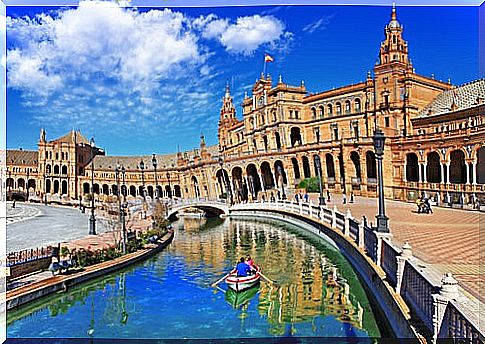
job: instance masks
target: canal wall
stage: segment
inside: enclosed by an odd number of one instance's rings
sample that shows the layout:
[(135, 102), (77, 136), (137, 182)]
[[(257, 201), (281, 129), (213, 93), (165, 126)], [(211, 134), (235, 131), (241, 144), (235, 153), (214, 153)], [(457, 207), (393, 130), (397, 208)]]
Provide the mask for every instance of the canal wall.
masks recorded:
[(401, 249), (392, 244), (392, 235), (388, 233), (380, 233), (366, 224), (365, 220), (360, 222), (353, 218), (349, 210), (346, 214), (338, 212), (336, 206), (332, 209), (310, 203), (300, 203), (285, 201), (277, 202), (251, 203), (233, 205), (230, 209), (229, 216), (256, 217), (272, 218), (295, 224), (324, 238), (329, 239), (329, 243), (337, 246), (358, 273), (366, 286), (370, 297), (379, 307), (380, 318), (384, 320), (397, 338), (419, 338), (434, 343), (440, 338), (462, 338), (485, 344), (485, 337), (481, 329), (479, 315), (472, 311), (476, 308), (465, 300), (458, 290), (457, 282), (449, 272), (440, 279), (421, 268), (417, 260), (412, 254), (411, 246), (405, 243)]
[(70, 275), (58, 275), (21, 287), (17, 288), (6, 293), (6, 305), (7, 311), (28, 303), (53, 293), (66, 291), (70, 288), (84, 282), (116, 271), (143, 260), (165, 248), (172, 240), (174, 235), (174, 231), (170, 231), (161, 239), (161, 243), (157, 245), (152, 245), (147, 248), (128, 254), (110, 261), (103, 262), (98, 264), (86, 267), (83, 271)]

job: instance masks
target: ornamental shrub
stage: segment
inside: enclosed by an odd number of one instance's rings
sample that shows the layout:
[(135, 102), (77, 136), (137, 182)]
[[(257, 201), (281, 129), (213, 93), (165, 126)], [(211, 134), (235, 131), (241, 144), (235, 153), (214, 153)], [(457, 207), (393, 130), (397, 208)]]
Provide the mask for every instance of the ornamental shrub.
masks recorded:
[(299, 188), (303, 188), (308, 192), (319, 192), (319, 186), (318, 179), (317, 177), (313, 177), (311, 178), (306, 178), (299, 183), (298, 186)]

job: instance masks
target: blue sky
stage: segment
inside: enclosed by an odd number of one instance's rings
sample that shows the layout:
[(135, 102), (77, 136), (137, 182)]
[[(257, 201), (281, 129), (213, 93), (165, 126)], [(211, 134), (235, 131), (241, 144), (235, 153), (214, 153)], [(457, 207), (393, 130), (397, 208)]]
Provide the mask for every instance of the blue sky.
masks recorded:
[[(264, 52), (270, 53), (276, 60), (267, 69), (275, 82), (281, 73), (285, 82), (298, 85), (303, 79), (309, 92), (317, 92), (363, 80), (376, 61), (380, 43), (384, 38), (384, 28), (390, 18), (391, 6), (279, 6), (196, 8), (122, 8), (115, 4), (108, 6), (86, 1), (76, 8), (42, 7), (7, 7), (7, 148), (36, 149), (40, 127), (46, 128), (48, 139), (54, 139), (73, 129), (79, 129), (88, 138), (92, 136), (111, 155), (127, 155), (176, 152), (178, 145), (183, 151), (198, 146), (200, 132), (204, 133), (208, 144), (217, 144), (217, 126), (225, 83), (230, 82), (240, 118), (240, 105), (245, 91), (249, 91), (262, 69)], [(461, 84), (478, 78), (478, 7), (397, 7), (398, 19), (404, 26), (404, 37), (409, 43), (410, 56), (418, 73)]]

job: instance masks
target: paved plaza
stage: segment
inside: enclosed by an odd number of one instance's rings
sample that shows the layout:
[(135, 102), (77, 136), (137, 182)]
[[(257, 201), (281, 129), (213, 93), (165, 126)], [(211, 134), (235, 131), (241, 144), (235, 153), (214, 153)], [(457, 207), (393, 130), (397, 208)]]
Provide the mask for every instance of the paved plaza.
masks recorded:
[[(466, 291), (483, 302), (485, 299), (480, 292), (483, 282), (483, 273), (480, 268), (480, 261), (484, 252), (483, 235), (485, 216), (483, 212), (433, 207), (433, 214), (418, 214), (416, 204), (386, 200), (386, 214), (389, 218), (389, 225), (393, 238), (393, 243), (401, 246), (406, 241), (411, 244), (414, 255), (424, 262), (423, 268), (437, 271), (440, 275), (451, 271), (459, 283)], [(354, 203), (342, 204), (342, 199), (340, 195), (332, 195), (329, 208), (336, 204), (340, 211), (345, 212), (350, 209), (353, 217), (361, 220), (362, 216), (366, 216), (368, 221), (376, 222), (375, 216), (378, 211), (377, 199), (356, 197)], [(317, 203), (317, 195), (312, 200)]]
[[(31, 203), (16, 202), (15, 209), (10, 201), (7, 205), (7, 252), (39, 247), (57, 243), (70, 241), (84, 237), (88, 235), (88, 223), (89, 211), (83, 214), (79, 209), (70, 207), (63, 206), (35, 204)], [(96, 228), (98, 233), (105, 232), (106, 229), (102, 220), (98, 219)]]

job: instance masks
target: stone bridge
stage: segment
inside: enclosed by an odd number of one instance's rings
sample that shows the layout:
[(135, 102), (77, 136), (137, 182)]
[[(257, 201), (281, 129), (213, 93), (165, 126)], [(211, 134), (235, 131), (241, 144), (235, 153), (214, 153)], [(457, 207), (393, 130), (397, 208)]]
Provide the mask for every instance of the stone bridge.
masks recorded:
[(229, 207), (225, 200), (194, 199), (184, 200), (172, 204), (169, 208), (166, 218), (169, 219), (173, 219), (176, 214), (180, 211), (185, 209), (194, 208), (202, 210), (209, 216), (217, 216), (222, 214), (227, 215), (229, 214)]

